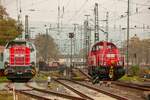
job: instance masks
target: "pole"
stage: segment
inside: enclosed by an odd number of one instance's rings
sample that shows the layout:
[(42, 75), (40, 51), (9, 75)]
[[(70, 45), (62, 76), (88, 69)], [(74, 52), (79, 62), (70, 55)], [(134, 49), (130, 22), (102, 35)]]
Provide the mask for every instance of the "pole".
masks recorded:
[(130, 1), (128, 0), (128, 4), (127, 13), (127, 67), (126, 72), (128, 76), (129, 61), (129, 39), (130, 29), (129, 31), (130, 27)]
[(16, 100), (16, 96), (15, 89), (15, 84), (13, 84), (13, 100)]
[(98, 13), (98, 3), (95, 3), (94, 13), (95, 15), (95, 43), (99, 41), (99, 26)]
[(86, 41), (85, 39), (86, 43), (86, 49), (85, 47), (86, 51), (86, 63), (87, 65), (88, 57), (89, 47), (90, 39), (89, 26), (89, 16), (91, 15), (84, 15), (87, 17), (85, 23), (85, 37)]
[(109, 27), (108, 24), (109, 12), (107, 12), (106, 15), (106, 40), (108, 43), (108, 37), (109, 33), (108, 35), (109, 28), (108, 30)]
[[(79, 24), (73, 24), (74, 26), (74, 35), (73, 39), (74, 51), (74, 55), (73, 53), (74, 57), (74, 62), (75, 64), (76, 58), (77, 44), (76, 46), (77, 41), (75, 40), (77, 40), (76, 35), (76, 26)], [(74, 63), (72, 66), (73, 67), (74, 67)]]
[(76, 26), (79, 24), (73, 24), (74, 26), (74, 42), (73, 40), (74, 44), (74, 58), (76, 54)]
[(48, 38), (49, 38), (48, 35), (48, 29), (46, 24), (45, 26), (46, 30), (45, 41), (45, 45), (44, 43), (45, 47), (44, 46), (45, 50), (45, 56), (44, 54), (45, 59), (44, 59), (48, 64), (48, 58), (47, 60), (48, 56), (48, 46), (47, 48)]
[(25, 15), (25, 39), (28, 39), (29, 37), (29, 33), (28, 24), (29, 26), (28, 21), (28, 15)]
[(72, 75), (72, 37), (71, 39), (71, 51), (70, 64), (70, 80), (72, 78), (71, 73)]
[[(72, 67), (73, 69), (72, 60), (72, 43), (73, 41), (72, 40), (74, 36), (74, 33), (69, 33), (69, 37), (71, 40), (71, 47), (70, 45), (71, 49), (70, 52), (71, 50), (70, 63), (70, 69), (68, 73), (70, 76), (69, 77), (71, 80), (72, 76)], [(70, 71), (70, 75), (69, 73)]]
[(89, 50), (90, 40), (90, 36), (89, 29), (90, 31), (89, 24), (89, 16), (91, 15), (84, 15), (87, 17), (86, 21), (87, 19), (86, 29), (86, 33), (87, 45), (87, 52)]

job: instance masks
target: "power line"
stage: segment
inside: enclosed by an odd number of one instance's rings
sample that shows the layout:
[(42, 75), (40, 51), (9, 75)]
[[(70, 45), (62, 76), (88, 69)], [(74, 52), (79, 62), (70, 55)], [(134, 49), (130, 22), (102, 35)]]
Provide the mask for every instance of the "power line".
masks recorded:
[[(118, 21), (123, 19), (127, 17), (127, 15), (122, 15), (117, 18), (115, 19), (109, 19), (111, 20)], [(146, 9), (142, 9), (142, 10), (137, 13), (138, 12), (132, 13), (130, 13), (129, 17), (130, 15), (130, 17), (138, 14), (142, 14), (142, 11)], [(111, 21), (110, 20), (110, 22), (111, 22)], [(148, 24), (147, 23), (147, 25), (148, 25)]]
[[(139, 14), (146, 8), (142, 9), (143, 7), (139, 7), (141, 8), (138, 8), (138, 10), (141, 9), (140, 11), (139, 11), (131, 14), (130, 12), (130, 16), (137, 15), (135, 14)], [(111, 20), (118, 21), (122, 19), (127, 17), (127, 15), (122, 15), (117, 18), (115, 19), (109, 19)], [(118, 0), (121, 1), (128, 3), (127, 2), (126, 0)], [(146, 4), (150, 1), (147, 1), (143, 4)], [(132, 1), (132, 3), (133, 3), (133, 2)], [(150, 6), (150, 5), (149, 4), (149, 6)], [(110, 22), (111, 22), (111, 21), (110, 20)]]
[[(41, 0), (40, 1), (36, 1), (36, 3), (31, 2), (30, 4), (22, 6), (22, 8), (28, 8), (31, 6), (44, 3), (50, 0), (43, 0), (45, 1)], [(6, 5), (12, 4), (13, 3), (10, 3)], [(14, 9), (16, 8), (12, 9), (10, 10), (16, 10)], [(15, 1), (17, 2), (18, 0)], [(12, 1), (13, 1), (14, 0), (12, 0)], [(23, 10), (24, 10), (25, 9), (23, 9)]]
[[(148, 5), (144, 3), (143, 4), (131, 1), (130, 5), (131, 4), (132, 4), (144, 6), (150, 6), (150, 5)], [(117, 0), (120, 1), (128, 3), (128, 1), (126, 0)], [(148, 0), (147, 2), (149, 2)]]
[(89, 0), (85, 0), (85, 1), (79, 8), (68, 21), (69, 22), (75, 18), (75, 15), (76, 17), (79, 12), (80, 14), (80, 12), (86, 5), (88, 1)]
[(67, 0), (69, 1), (65, 4), (67, 5), (64, 5), (64, 7), (66, 10), (69, 5), (71, 1), (72, 0)]

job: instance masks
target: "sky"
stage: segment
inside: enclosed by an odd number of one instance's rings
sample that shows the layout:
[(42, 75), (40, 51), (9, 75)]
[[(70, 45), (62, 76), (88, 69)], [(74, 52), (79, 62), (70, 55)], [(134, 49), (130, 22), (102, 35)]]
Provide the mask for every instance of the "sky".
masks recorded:
[[(62, 27), (66, 27), (69, 29), (64, 29), (61, 33), (66, 39), (68, 35), (63, 35), (69, 32), (74, 30), (72, 28), (74, 23), (81, 25), (83, 25), (84, 20), (86, 19), (85, 15), (90, 15), (89, 19), (90, 21), (90, 26), (94, 25), (93, 21), (94, 19), (94, 7), (95, 3), (98, 3), (99, 7), (99, 25), (104, 27), (105, 30), (105, 22), (101, 20), (106, 20), (106, 12), (109, 12), (109, 40), (113, 40), (116, 41), (125, 39), (126, 35), (126, 30), (121, 30), (121, 28), (126, 28), (127, 26), (127, 16), (126, 18), (127, 12), (127, 0), (1, 0), (2, 4), (5, 6), (10, 17), (12, 17), (17, 20), (17, 15), (19, 12), (20, 7), (22, 11), (21, 13), (23, 24), (24, 22), (24, 16), (28, 14), (29, 18), (30, 27), (39, 27), (35, 30), (32, 30), (34, 35), (38, 32), (43, 32), (45, 31), (44, 26), (46, 24), (52, 24), (52, 27), (55, 28), (58, 22), (58, 5), (60, 9), (60, 23), (62, 23)], [(130, 28), (135, 28), (130, 30), (130, 34), (131, 38), (135, 34), (142, 38), (149, 38), (150, 36), (150, 29), (145, 29), (150, 26), (150, 8), (150, 0), (130, 0)], [(100, 32), (100, 36), (103, 41), (105, 37), (105, 35), (101, 32)], [(57, 34), (53, 35), (57, 37)], [(136, 25), (137, 29), (135, 29)], [(54, 30), (53, 33), (55, 33)], [(122, 18), (120, 17), (123, 16)]]
[[(121, 15), (125, 15), (127, 10), (127, 0), (6, 0), (2, 0), (2, 2), (7, 9), (8, 12), (10, 16), (16, 19), (19, 11), (17, 11), (17, 6), (22, 9), (22, 14), (21, 12), (22, 18), (23, 21), (25, 15), (29, 15), (30, 16), (30, 20), (35, 21), (41, 21), (45, 22), (56, 23), (58, 18), (58, 5), (60, 8), (60, 15), (64, 15), (60, 17), (62, 17), (63, 23), (71, 23), (69, 24), (76, 23), (82, 23), (85, 18), (84, 14), (89, 14), (91, 19), (93, 19), (93, 14), (94, 4), (97, 3), (99, 4), (99, 19), (102, 20), (100, 19), (104, 20), (107, 11), (108, 11), (110, 15), (109, 15), (111, 20), (114, 20)], [(131, 3), (130, 8), (130, 9), (133, 14), (136, 10), (137, 7), (139, 11), (149, 14), (150, 12), (147, 13), (146, 9), (149, 7), (150, 7), (150, 0), (130, 0)], [(148, 18), (149, 17), (141, 16), (144, 17), (144, 21), (141, 21), (141, 23), (143, 22), (147, 24), (149, 24), (149, 22), (147, 22)], [(63, 11), (63, 6), (64, 8), (64, 14)], [(34, 8), (34, 12), (33, 10)]]

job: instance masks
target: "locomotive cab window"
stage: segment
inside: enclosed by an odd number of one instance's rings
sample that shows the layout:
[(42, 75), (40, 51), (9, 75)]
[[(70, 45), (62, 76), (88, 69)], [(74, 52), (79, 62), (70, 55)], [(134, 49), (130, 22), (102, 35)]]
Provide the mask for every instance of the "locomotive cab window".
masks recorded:
[(14, 46), (25, 46), (27, 44), (24, 42), (10, 42), (6, 47), (6, 48), (10, 48)]
[(96, 46), (96, 51), (98, 51), (104, 48), (102, 47), (104, 46), (99, 45)]
[(96, 51), (96, 47), (95, 45), (92, 49), (92, 52), (95, 52)]

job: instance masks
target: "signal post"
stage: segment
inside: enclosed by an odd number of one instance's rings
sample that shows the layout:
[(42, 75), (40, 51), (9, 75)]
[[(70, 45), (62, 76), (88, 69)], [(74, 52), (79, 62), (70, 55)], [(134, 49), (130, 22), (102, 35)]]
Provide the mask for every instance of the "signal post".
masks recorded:
[(69, 37), (71, 40), (70, 53), (70, 67), (67, 71), (67, 76), (70, 80), (72, 78), (72, 74), (71, 76), (72, 73), (72, 70), (73, 66), (72, 61), (73, 57), (72, 59), (72, 47), (73, 45), (72, 44), (74, 36), (74, 33), (69, 33)]

